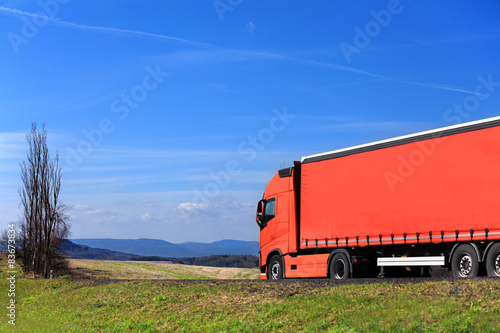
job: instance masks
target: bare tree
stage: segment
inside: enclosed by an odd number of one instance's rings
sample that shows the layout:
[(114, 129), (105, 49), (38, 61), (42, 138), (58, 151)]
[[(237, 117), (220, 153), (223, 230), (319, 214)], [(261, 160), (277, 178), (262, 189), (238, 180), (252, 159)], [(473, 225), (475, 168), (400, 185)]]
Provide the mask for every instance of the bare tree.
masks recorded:
[(0, 232), (0, 253), (7, 253), (8, 249), (8, 229), (5, 229)]
[(44, 125), (41, 133), (37, 133), (36, 124), (32, 123), (32, 132), (26, 134), (29, 147), (27, 154), (27, 161), (21, 163), (21, 173), (22, 187), (18, 190), (21, 199), (22, 215), (20, 223), (21, 241), (21, 257), (24, 270), (48, 277), (51, 267), (55, 260), (59, 260), (58, 249), (62, 240), (69, 235), (68, 207), (61, 203), (59, 196), (61, 185), (61, 171), (58, 153), (53, 159), (49, 153), (47, 145), (47, 136)]

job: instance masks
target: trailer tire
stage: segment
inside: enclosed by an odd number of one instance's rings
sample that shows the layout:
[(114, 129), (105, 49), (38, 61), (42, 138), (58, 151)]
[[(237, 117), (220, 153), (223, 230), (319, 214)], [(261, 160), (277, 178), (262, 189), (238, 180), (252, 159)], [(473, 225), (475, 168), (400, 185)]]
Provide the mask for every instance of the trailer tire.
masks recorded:
[(346, 255), (342, 253), (336, 253), (332, 258), (330, 262), (329, 271), (330, 278), (336, 280), (346, 280), (349, 276), (350, 271), (350, 267), (348, 259)]
[(283, 266), (281, 256), (277, 255), (274, 255), (271, 259), (268, 266), (268, 279), (273, 280), (278, 280), (283, 279)]
[(479, 267), (479, 261), (475, 249), (471, 245), (467, 244), (462, 244), (456, 248), (452, 255), (451, 266), (452, 273), (454, 278), (472, 278), (477, 276)]
[(488, 252), (486, 259), (486, 265), (487, 275), (490, 277), (500, 277), (500, 243), (496, 243), (491, 246), (491, 247)]

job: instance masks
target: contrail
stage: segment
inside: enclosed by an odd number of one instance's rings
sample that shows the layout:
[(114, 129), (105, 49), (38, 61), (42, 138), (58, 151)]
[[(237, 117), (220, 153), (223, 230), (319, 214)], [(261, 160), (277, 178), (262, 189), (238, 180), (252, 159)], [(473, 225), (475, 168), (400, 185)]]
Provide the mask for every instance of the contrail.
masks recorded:
[(0, 6), (0, 11), (3, 11), (9, 14), (13, 14), (19, 16), (19, 15), (28, 16), (36, 18), (45, 18), (51, 20), (57, 20), (52, 17), (51, 17), (44, 15), (40, 15), (28, 12), (22, 11), (17, 9)]
[(460, 87), (456, 87), (448, 85), (441, 85), (429, 83), (416, 82), (403, 80), (398, 80), (392, 79), (399, 82), (404, 83), (421, 86), (425, 87), (430, 88), (445, 90), (452, 91), (461, 92), (469, 94), (477, 94), (476, 92), (465, 89)]
[(476, 92), (468, 90), (464, 88), (447, 85), (443, 85), (430, 83), (410, 81), (393, 78), (348, 66), (345, 66), (306, 59), (285, 56), (281, 56), (282, 58), (287, 59), (300, 63), (309, 64), (314, 66), (318, 66), (332, 69), (356, 73), (363, 75), (380, 79), (388, 81), (392, 81), (402, 83), (420, 86), (430, 88), (442, 90), (452, 91), (465, 93), (470, 94), (476, 94)]
[(158, 34), (139, 31), (115, 28), (98, 26), (93, 26), (75, 23), (62, 20), (52, 17), (41, 15), (36, 14), (15, 9), (6, 7), (0, 7), (0, 11), (13, 15), (20, 16), (27, 16), (35, 18), (40, 18), (47, 19), (56, 25), (69, 27), (81, 30), (125, 35), (131, 35), (135, 36), (162, 39), (179, 42), (204, 47), (211, 47), (210, 44), (203, 43), (175, 37)]
[(217, 48), (227, 52), (241, 52), (262, 58), (287, 60), (296, 63), (322, 67), (340, 71), (355, 73), (384, 80), (420, 86), (435, 89), (459, 92), (470, 94), (475, 94), (475, 92), (459, 87), (403, 80), (389, 77), (348, 66), (334, 64), (313, 60), (266, 52), (252, 51), (233, 50), (221, 48), (207, 43), (198, 42), (176, 37), (146, 32), (140, 31), (98, 26), (93, 26), (65, 21), (57, 18), (37, 14), (23, 11), (17, 9), (0, 6), (0, 11), (12, 15), (46, 19), (56, 25), (68, 27), (81, 30), (120, 35), (133, 36), (159, 39), (177, 42), (205, 48)]

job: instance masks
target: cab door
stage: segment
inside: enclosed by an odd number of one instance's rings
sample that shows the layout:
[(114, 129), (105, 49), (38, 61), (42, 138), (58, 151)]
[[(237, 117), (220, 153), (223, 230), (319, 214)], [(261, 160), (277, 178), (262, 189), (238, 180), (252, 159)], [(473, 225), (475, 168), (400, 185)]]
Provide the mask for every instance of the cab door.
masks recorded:
[(284, 254), (288, 252), (289, 222), (289, 201), (288, 199), (290, 194), (287, 192), (277, 195), (277, 200), (275, 208), (275, 231), (276, 247), (280, 249), (282, 252)]
[(275, 198), (270, 198), (272, 199), (265, 200), (264, 203), (262, 217), (262, 228), (260, 234), (260, 242), (261, 248), (265, 247), (268, 244), (274, 240), (276, 236), (276, 223), (275, 212), (276, 202)]

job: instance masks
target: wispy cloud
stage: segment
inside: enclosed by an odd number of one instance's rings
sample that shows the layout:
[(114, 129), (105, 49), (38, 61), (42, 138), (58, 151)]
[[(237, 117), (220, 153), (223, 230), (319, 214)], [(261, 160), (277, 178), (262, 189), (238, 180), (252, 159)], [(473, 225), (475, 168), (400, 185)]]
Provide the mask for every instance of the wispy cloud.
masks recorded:
[(21, 158), (25, 156), (25, 151), (27, 146), (26, 141), (26, 133), (14, 132), (5, 132), (0, 134), (0, 159), (9, 159), (7, 158), (17, 159)]
[(316, 125), (310, 128), (315, 131), (338, 132), (371, 132), (369, 133), (378, 132), (397, 132), (403, 130), (411, 131), (426, 128), (428, 124), (411, 122), (383, 121), (361, 121), (353, 120), (351, 121), (346, 121), (334, 122), (329, 124), (324, 122), (320, 125)]
[(492, 27), (491, 30), (483, 31), (480, 33), (471, 32), (455, 36), (437, 38), (432, 40), (432, 37), (438, 37), (436, 36), (426, 36), (427, 40), (421, 37), (409, 37), (412, 43), (411, 45), (415, 46), (416, 43), (419, 46), (432, 46), (446, 44), (468, 43), (471, 42), (484, 41), (497, 40), (500, 36), (500, 30), (496, 27)]

